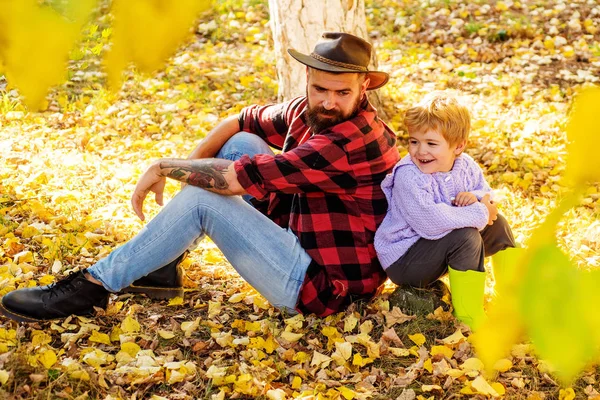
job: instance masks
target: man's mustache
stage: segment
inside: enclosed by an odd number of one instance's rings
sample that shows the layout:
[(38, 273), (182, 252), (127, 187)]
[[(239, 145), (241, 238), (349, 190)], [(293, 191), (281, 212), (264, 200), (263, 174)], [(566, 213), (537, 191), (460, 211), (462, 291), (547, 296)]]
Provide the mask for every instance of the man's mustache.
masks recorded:
[(333, 109), (329, 110), (326, 109), (322, 107), (317, 107), (316, 106), (315, 111), (319, 114), (330, 116), (334, 116), (339, 115), (339, 112)]

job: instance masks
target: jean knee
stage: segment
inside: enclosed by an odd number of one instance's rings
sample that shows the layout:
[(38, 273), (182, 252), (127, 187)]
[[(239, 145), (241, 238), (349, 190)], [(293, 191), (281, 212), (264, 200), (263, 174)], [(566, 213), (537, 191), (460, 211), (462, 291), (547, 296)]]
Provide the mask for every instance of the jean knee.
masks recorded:
[(273, 153), (268, 144), (261, 138), (257, 135), (242, 131), (237, 133), (233, 136), (224, 144), (215, 157), (234, 161), (238, 159), (243, 155), (253, 156), (257, 154), (273, 154)]

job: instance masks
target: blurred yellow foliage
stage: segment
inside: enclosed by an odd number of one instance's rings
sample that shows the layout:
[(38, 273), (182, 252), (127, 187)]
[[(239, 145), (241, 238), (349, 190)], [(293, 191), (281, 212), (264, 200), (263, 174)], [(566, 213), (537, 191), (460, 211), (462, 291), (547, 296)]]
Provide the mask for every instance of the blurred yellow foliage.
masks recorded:
[(595, 120), (600, 100), (600, 88), (590, 88), (581, 92), (574, 103), (567, 129), (569, 139), (567, 164), (565, 180), (572, 190), (533, 233), (526, 249), (514, 249), (504, 252), (494, 260), (498, 292), (490, 308), (488, 320), (476, 334), (474, 340), (479, 355), (490, 372), (499, 360), (507, 355), (513, 345), (525, 332), (533, 343), (537, 354), (549, 364), (563, 383), (568, 383), (588, 365), (597, 360), (600, 349), (600, 318), (594, 308), (600, 299), (597, 288), (600, 283), (600, 271), (580, 271), (558, 246), (555, 231), (564, 214), (579, 203), (581, 193), (585, 193), (588, 183), (600, 180), (600, 159), (594, 154), (600, 143), (598, 128)]
[(25, 98), (26, 104), (33, 109), (40, 109), (43, 105), (45, 96), (49, 87), (60, 83), (64, 80), (69, 52), (79, 37), (82, 27), (95, 5), (96, 0), (73, 0), (65, 2), (64, 16), (47, 5), (40, 5), (37, 0), (5, 0), (2, 4), (2, 13), (0, 13), (0, 59), (4, 65), (5, 73), (10, 84), (18, 87), (20, 92)]
[(105, 55), (105, 64), (107, 69), (109, 84), (113, 89), (119, 89), (121, 81), (121, 74), (129, 62), (133, 62), (142, 72), (151, 72), (159, 68), (169, 56), (171, 56), (189, 33), (193, 23), (200, 12), (209, 9), (211, 0), (180, 0), (176, 2), (168, 0), (114, 0), (113, 5), (114, 24), (112, 49)]
[[(68, 57), (81, 35), (82, 29), (98, 0), (66, 0), (62, 2), (60, 12), (48, 4), (43, 4), (36, 0), (4, 0), (0, 17), (0, 66), (10, 85), (17, 87), (23, 96), (28, 107), (37, 110), (45, 107), (45, 97), (50, 87), (61, 83), (65, 80)], [(104, 29), (101, 34), (104, 39), (112, 35), (112, 48), (104, 57), (110, 86), (117, 89), (120, 85), (122, 72), (131, 61), (142, 71), (151, 72), (161, 67), (166, 59), (171, 56), (189, 33), (198, 14), (210, 7), (211, 0), (182, 0), (175, 2), (164, 0), (114, 0), (112, 7), (114, 18), (114, 28)], [(91, 49), (92, 54), (100, 55), (102, 49), (102, 43)], [(64, 95), (58, 97), (58, 103), (63, 107), (69, 100)]]

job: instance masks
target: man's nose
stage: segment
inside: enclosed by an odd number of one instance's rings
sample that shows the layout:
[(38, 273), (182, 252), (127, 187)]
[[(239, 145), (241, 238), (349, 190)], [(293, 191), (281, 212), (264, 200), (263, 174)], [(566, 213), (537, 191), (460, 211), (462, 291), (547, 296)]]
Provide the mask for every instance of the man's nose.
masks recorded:
[(325, 109), (330, 110), (334, 108), (335, 106), (335, 100), (333, 96), (333, 94), (327, 94), (322, 104), (322, 105)]

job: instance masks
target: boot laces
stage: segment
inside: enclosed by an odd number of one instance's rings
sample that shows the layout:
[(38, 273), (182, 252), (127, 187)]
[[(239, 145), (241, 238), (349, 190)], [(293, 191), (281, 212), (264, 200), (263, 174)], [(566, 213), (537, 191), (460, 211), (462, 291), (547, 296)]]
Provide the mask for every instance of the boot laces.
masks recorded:
[(72, 272), (66, 277), (45, 287), (46, 288), (42, 287), (42, 290), (50, 292), (50, 298), (54, 296), (58, 296), (58, 292), (63, 293), (63, 294), (72, 291), (74, 288), (73, 282), (75, 278), (77, 278), (78, 273)]

